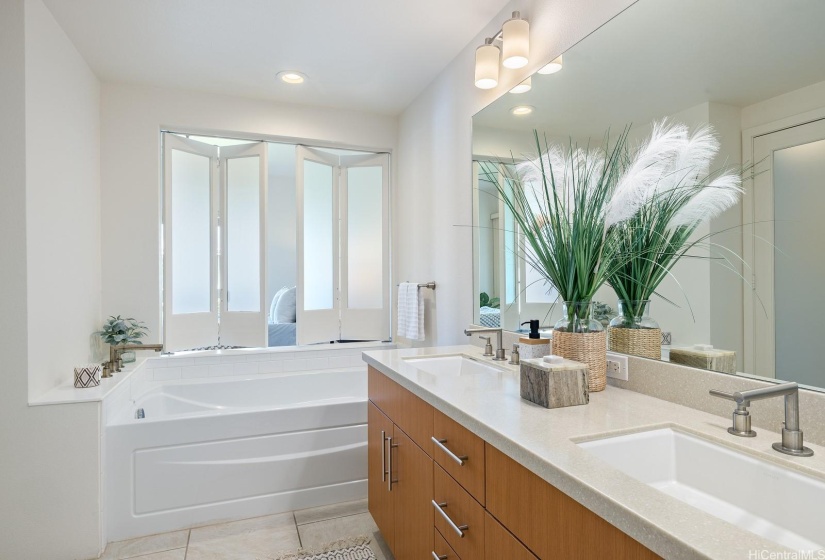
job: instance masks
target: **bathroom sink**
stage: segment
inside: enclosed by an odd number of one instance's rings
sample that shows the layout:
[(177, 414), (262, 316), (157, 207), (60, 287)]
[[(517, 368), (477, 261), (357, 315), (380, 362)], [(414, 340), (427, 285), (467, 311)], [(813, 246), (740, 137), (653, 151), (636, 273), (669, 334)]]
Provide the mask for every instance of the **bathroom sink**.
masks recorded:
[(670, 428), (665, 428), (582, 442), (579, 446), (632, 477), (688, 504), (772, 541), (795, 550), (821, 549), (825, 541), (820, 507), (825, 501), (825, 482), (752, 456)]
[(405, 358), (406, 362), (423, 371), (436, 375), (451, 375), (456, 376), (486, 374), (500, 374), (503, 370), (494, 366), (486, 364), (478, 360), (462, 355), (444, 355), (442, 356), (437, 356), (415, 357)]

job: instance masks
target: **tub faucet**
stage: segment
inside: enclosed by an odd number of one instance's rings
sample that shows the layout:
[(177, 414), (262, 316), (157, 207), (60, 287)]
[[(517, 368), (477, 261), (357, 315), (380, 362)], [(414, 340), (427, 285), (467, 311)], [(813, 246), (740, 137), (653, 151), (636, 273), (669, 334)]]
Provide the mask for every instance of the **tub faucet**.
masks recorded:
[(773, 444), (773, 449), (784, 454), (806, 457), (813, 455), (813, 451), (803, 445), (803, 433), (799, 425), (799, 412), (798, 383), (790, 382), (751, 390), (728, 393), (716, 390), (710, 390), (711, 395), (736, 402), (737, 408), (733, 415), (734, 426), (728, 430), (731, 434), (750, 438), (756, 434), (750, 428), (750, 417), (747, 409), (753, 400), (760, 400), (775, 397), (784, 396), (784, 404), (785, 418), (781, 432), (781, 441)]
[(503, 345), (503, 336), (501, 328), (470, 328), (464, 330), (464, 334), (469, 337), (474, 334), (489, 333), (495, 333), (497, 336), (497, 346), (493, 360), (498, 361), (502, 361), (506, 359), (505, 352)]
[(133, 350), (152, 350), (156, 352), (163, 352), (163, 344), (127, 344), (125, 345), (110, 346), (110, 357), (109, 361), (103, 364), (103, 373), (102, 377), (111, 377), (113, 373), (122, 371), (122, 360), (121, 356), (123, 352)]

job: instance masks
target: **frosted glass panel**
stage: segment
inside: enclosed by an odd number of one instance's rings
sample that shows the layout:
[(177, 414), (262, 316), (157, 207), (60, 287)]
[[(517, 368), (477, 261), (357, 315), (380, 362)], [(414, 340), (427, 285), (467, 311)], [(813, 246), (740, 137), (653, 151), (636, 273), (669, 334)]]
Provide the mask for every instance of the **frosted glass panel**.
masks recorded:
[(527, 254), (525, 260), (525, 301), (528, 303), (552, 303), (556, 301), (558, 293), (530, 263), (533, 259), (534, 253), (530, 247), (525, 246), (525, 251)]
[(260, 165), (259, 156), (227, 159), (227, 218), (226, 222), (227, 234), (227, 270), (228, 310), (236, 312), (259, 312), (261, 307), (260, 248)]
[[(512, 304), (516, 299), (517, 294), (516, 289), (517, 263), (516, 258), (516, 225), (514, 217), (509, 207), (505, 203), (504, 208), (504, 249), (505, 287), (505, 304)], [(503, 185), (508, 197), (512, 197), (512, 185), (510, 179), (505, 179)]]
[(171, 190), (172, 310), (172, 314), (185, 314), (211, 311), (210, 285), (211, 281), (210, 258), (211, 193), (210, 176), (210, 157), (172, 149)]
[(347, 297), (348, 307), (354, 309), (379, 309), (383, 307), (383, 238), (382, 195), (383, 167), (358, 167), (347, 169), (347, 221), (348, 241), (347, 246), (348, 260)]
[(303, 249), (304, 269), (303, 286), (305, 310), (332, 309), (334, 292), (333, 261), (334, 250), (333, 241), (333, 171), (331, 166), (312, 161), (304, 160), (304, 245)]

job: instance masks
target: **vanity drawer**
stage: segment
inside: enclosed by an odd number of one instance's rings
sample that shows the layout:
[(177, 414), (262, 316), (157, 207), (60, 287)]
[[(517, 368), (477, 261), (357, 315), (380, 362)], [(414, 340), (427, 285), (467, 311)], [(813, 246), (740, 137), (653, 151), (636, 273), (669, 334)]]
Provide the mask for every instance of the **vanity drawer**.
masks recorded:
[(487, 443), (485, 451), (487, 511), (540, 558), (609, 558), (613, 560), (644, 560), (661, 558), (647, 548), (492, 446)]
[(485, 442), (480, 438), (438, 410), (434, 410), (432, 444), (432, 458), (483, 506), (485, 502)]
[(460, 560), (460, 558), (450, 546), (441, 534), (434, 527), (434, 537), (433, 560), (456, 560)]
[(368, 367), (368, 395), (370, 400), (380, 409), (421, 448), (432, 457), (433, 407), (373, 367)]
[(502, 559), (513, 560), (539, 560), (535, 556), (505, 528), (488, 513), (485, 513), (485, 560), (498, 560)]
[(434, 464), (434, 494), (433, 506), (435, 510), (434, 524), (438, 531), (457, 554), (462, 558), (474, 560), (484, 558), (484, 508), (439, 466)]

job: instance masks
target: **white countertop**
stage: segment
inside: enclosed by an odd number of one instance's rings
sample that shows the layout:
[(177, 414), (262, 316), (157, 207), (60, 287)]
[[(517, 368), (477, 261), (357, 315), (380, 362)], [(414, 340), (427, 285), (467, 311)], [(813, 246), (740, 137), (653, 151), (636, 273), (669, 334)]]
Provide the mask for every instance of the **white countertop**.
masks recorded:
[(777, 454), (770, 446), (780, 438), (777, 433), (760, 430), (755, 438), (735, 438), (726, 432), (731, 420), (609, 385), (604, 392), (590, 393), (590, 404), (556, 409), (546, 409), (520, 398), (518, 367), (499, 362), (494, 363), (509, 370), (498, 375), (438, 376), (422, 371), (402, 358), (412, 356), (458, 354), (481, 356), (481, 349), (473, 346), (457, 346), (363, 352), (365, 361), (544, 479), (664, 558), (673, 559), (711, 558), (716, 559), (782, 558), (783, 556), (750, 556), (751, 551), (783, 552), (790, 550), (679, 501), (617, 470), (580, 447), (574, 442), (593, 436), (672, 426), (735, 449), (825, 480), (825, 447), (809, 444), (816, 454), (809, 458), (796, 458)]

